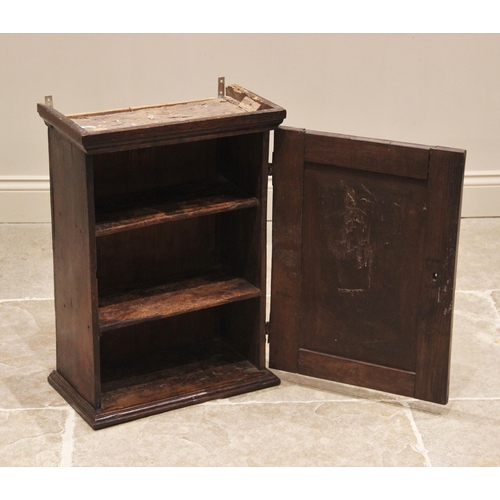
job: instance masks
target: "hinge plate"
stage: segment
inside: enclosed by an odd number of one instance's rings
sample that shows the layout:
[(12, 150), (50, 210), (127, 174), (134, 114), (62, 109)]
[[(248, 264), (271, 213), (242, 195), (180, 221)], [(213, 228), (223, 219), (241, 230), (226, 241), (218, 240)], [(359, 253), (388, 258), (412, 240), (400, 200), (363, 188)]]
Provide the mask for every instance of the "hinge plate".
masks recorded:
[(218, 98), (224, 98), (225, 96), (225, 77), (219, 77), (218, 80)]
[(52, 95), (48, 95), (50, 96), (45, 96), (45, 105), (48, 107), (53, 108), (53, 99)]

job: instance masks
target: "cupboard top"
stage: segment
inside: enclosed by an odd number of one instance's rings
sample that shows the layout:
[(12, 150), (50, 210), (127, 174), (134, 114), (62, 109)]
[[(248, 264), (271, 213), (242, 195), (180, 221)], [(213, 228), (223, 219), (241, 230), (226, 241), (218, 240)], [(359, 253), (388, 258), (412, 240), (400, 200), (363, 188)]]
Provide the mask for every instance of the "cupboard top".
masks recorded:
[(179, 142), (245, 133), (276, 128), (287, 115), (284, 109), (237, 85), (229, 85), (226, 89), (226, 96), (201, 100), (78, 114), (65, 115), (46, 105), (38, 104), (38, 112), (48, 126), (54, 126), (87, 153), (98, 153), (153, 146)]

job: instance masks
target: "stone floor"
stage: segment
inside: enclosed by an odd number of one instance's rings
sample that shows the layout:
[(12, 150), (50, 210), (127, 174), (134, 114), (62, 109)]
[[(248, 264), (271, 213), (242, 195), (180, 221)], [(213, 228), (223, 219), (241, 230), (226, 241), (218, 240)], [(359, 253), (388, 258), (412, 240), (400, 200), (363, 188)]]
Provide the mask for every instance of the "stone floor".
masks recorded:
[(47, 383), (46, 378), (55, 365), (55, 346), (50, 228), (48, 224), (0, 225), (0, 466), (425, 466), (500, 466), (500, 219), (463, 219), (461, 232), (452, 356), (450, 402), (446, 407), (342, 385), (282, 374), (282, 384), (274, 388), (178, 410), (94, 432)]

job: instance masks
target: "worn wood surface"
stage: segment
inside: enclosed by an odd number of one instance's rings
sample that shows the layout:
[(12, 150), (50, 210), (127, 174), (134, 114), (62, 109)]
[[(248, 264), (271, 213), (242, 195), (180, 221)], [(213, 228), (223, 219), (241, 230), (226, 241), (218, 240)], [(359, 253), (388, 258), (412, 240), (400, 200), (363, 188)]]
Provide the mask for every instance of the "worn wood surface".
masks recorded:
[[(37, 108), (49, 127), (57, 127), (68, 151), (57, 163), (70, 174), (58, 170), (52, 180), (56, 193), (63, 192), (60, 210), (67, 212), (64, 224), (54, 217), (61, 244), (83, 235), (78, 247), (71, 246), (60, 253), (65, 262), (55, 269), (59, 280), (67, 272), (68, 293), (71, 299), (81, 293), (92, 300), (76, 302), (79, 310), (60, 317), (78, 321), (85, 317), (85, 331), (70, 332), (57, 346), (69, 370), (52, 372), (48, 380), (95, 429), (182, 406), (279, 384), (279, 380), (265, 369), (265, 292), (266, 198), (269, 130), (281, 123), (286, 111), (236, 86), (234, 93), (226, 98), (67, 117), (41, 104)], [(76, 203), (80, 214), (74, 219), (72, 209)], [(220, 345), (222, 340), (225, 348), (207, 349), (208, 345)], [(71, 261), (82, 273), (67, 267)], [(95, 393), (87, 396), (88, 385)]]
[[(66, 116), (54, 109), (38, 103), (38, 112), (46, 122), (58, 128), (79, 147), (88, 153), (101, 153), (157, 146), (195, 140), (202, 137), (206, 139), (272, 129), (278, 126), (286, 116), (286, 110), (261, 98), (264, 105), (255, 110), (247, 108), (239, 103), (240, 99), (229, 98), (225, 99), (212, 99), (154, 107), (134, 108), (98, 113), (88, 113), (86, 118), (81, 115), (72, 115)], [(245, 92), (249, 100), (256, 101), (258, 96), (237, 86), (237, 93)]]
[(204, 100), (162, 105), (155, 107), (125, 109), (119, 111), (73, 115), (68, 116), (77, 126), (83, 129), (89, 134), (98, 134), (103, 131), (115, 131), (138, 127), (145, 128), (175, 122), (204, 119), (245, 113), (245, 110), (226, 99), (213, 98)]
[(434, 401), (444, 404), (448, 401), (450, 368), (451, 340), (456, 271), (456, 258), (458, 242), (462, 187), (466, 156), (465, 151), (440, 148), (431, 148), (430, 157), (427, 203), (428, 218), (424, 251), (425, 261), (421, 291), (417, 352), (417, 364), (419, 368), (416, 379), (415, 398)]
[(149, 288), (142, 288), (125, 293), (101, 297), (99, 309), (99, 323), (101, 332), (137, 323), (159, 319), (165, 317), (192, 312), (201, 309), (259, 296), (261, 295), (261, 291), (243, 279), (229, 276), (224, 273), (214, 272), (214, 273), (186, 280), (178, 280), (172, 283)]
[[(284, 129), (277, 137), (274, 185), (275, 197), (274, 222), (279, 224), (273, 239), (273, 268), (271, 326), (271, 367), (420, 398), (439, 403), (446, 402), (448, 378), (454, 270), (464, 152), (357, 138)], [(282, 317), (290, 323), (295, 318), (292, 338), (284, 348), (275, 334), (281, 327)], [(298, 164), (296, 151), (298, 136), (304, 141), (304, 159)], [(303, 187), (297, 192), (287, 183), (296, 176)], [(300, 211), (300, 216), (288, 217), (293, 207)], [(275, 355), (273, 350), (275, 340), (281, 350)], [(293, 192), (293, 200), (286, 197), (288, 191)]]
[(273, 210), (271, 304), (270, 329), (269, 337), (270, 343), (270, 367), (297, 373), (301, 310), (302, 262), (302, 242), (303, 222), (302, 218), (304, 146), (305, 131), (281, 127), (275, 132), (274, 143)]
[(94, 214), (93, 199), (92, 166), (91, 160), (87, 157), (58, 131), (49, 127), (49, 147), (53, 244), (57, 355), (57, 369), (75, 388), (82, 397), (94, 406), (99, 405), (99, 346), (97, 340), (97, 297), (95, 245), (93, 220)]
[(97, 430), (140, 418), (216, 399), (225, 398), (278, 385), (281, 381), (268, 370), (259, 370), (249, 362), (241, 359), (221, 361), (220, 357), (214, 356), (212, 361), (208, 359), (191, 363), (186, 366), (178, 366), (147, 377), (134, 379), (131, 385), (115, 388), (110, 385), (111, 389), (103, 393), (103, 406), (97, 409), (88, 404), (56, 371), (52, 372), (49, 378), (51, 384), (73, 407), (92, 428)]
[(146, 191), (103, 199), (96, 203), (96, 235), (100, 236), (181, 219), (196, 217), (258, 206), (259, 202), (257, 198), (248, 196), (238, 187), (224, 179), (220, 178), (216, 181), (204, 183), (193, 183), (160, 190)]
[(222, 341), (217, 340), (212, 342), (193, 346), (189, 349), (158, 351), (147, 372), (138, 370), (139, 375), (134, 373), (133, 364), (141, 361), (135, 356), (127, 366), (128, 372), (107, 373), (103, 383), (102, 406), (96, 409), (88, 404), (58, 372), (52, 372), (49, 378), (51, 385), (56, 388), (84, 419), (96, 430), (139, 418), (215, 399), (223, 398), (278, 385), (280, 380), (267, 369), (260, 370)]
[(426, 179), (429, 159), (429, 147), (419, 145), (349, 136), (344, 135), (310, 131), (307, 135), (307, 140), (305, 146), (305, 161), (315, 163), (395, 175), (420, 179)]
[(311, 351), (304, 349), (299, 350), (299, 370), (301, 374), (308, 375), (322, 379), (338, 381), (352, 385), (364, 387), (376, 390), (395, 393), (410, 397), (414, 397), (415, 383), (415, 373), (381, 366), (364, 362)]
[(302, 310), (300, 344), (302, 348), (407, 371), (415, 371), (415, 364), (417, 312), (423, 263), (422, 248), (426, 215), (426, 187), (424, 181), (350, 169), (321, 166), (305, 163), (304, 180), (302, 264)]

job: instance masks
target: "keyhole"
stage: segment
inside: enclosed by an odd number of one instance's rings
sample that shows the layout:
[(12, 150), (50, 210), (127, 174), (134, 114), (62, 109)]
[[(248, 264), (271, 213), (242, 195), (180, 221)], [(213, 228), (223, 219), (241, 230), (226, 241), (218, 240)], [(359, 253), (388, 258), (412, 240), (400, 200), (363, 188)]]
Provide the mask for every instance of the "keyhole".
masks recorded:
[(432, 275), (432, 279), (433, 281), (437, 281), (438, 275), (437, 273), (433, 273)]

